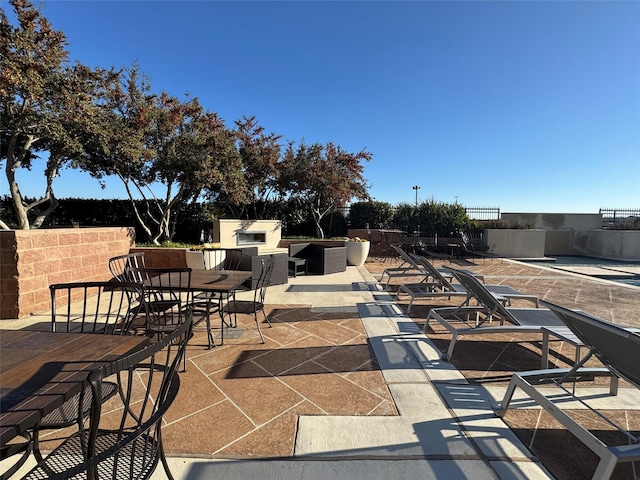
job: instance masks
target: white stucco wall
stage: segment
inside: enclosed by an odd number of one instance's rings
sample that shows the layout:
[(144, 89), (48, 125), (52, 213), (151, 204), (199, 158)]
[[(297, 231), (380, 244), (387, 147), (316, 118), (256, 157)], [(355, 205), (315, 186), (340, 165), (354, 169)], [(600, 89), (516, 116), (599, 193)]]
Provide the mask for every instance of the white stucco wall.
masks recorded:
[(574, 254), (594, 256), (617, 259), (634, 260), (640, 260), (640, 231), (620, 230), (593, 230), (584, 232), (572, 232), (572, 237), (571, 241)]
[(248, 245), (238, 245), (237, 238), (238, 233), (243, 232), (266, 232), (266, 243), (257, 245), (259, 249), (272, 250), (277, 248), (281, 239), (281, 229), (282, 225), (279, 220), (249, 220), (227, 219), (216, 219), (213, 223), (213, 243), (220, 243), (220, 247), (225, 248), (235, 248), (241, 246), (250, 246)]
[(494, 252), (509, 258), (540, 258), (544, 256), (545, 252), (545, 230), (493, 229), (486, 229), (485, 234), (488, 245), (495, 244)]
[(528, 223), (532, 223), (536, 229), (551, 230), (561, 230), (584, 231), (602, 228), (602, 218), (601, 214), (583, 214), (561, 213), (501, 213), (501, 219), (511, 222)]

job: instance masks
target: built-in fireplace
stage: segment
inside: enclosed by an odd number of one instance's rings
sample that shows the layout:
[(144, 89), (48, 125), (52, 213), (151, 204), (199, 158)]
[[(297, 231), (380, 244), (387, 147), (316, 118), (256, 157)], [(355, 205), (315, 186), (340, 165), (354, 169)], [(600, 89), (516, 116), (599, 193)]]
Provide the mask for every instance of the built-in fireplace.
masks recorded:
[(219, 244), (220, 248), (231, 248), (256, 247), (260, 253), (273, 252), (279, 251), (279, 245), (281, 238), (281, 222), (276, 220), (250, 220), (228, 219), (216, 219), (213, 224), (212, 238), (214, 243)]
[(244, 284), (251, 289), (255, 289), (262, 270), (262, 261), (270, 255), (274, 256), (274, 264), (269, 285), (286, 284), (288, 271), (288, 249), (279, 247), (282, 223), (276, 220), (250, 220), (228, 219), (218, 219), (213, 221), (212, 242), (223, 251), (227, 249), (242, 249), (243, 253), (238, 269), (252, 271), (252, 278)]
[(267, 244), (267, 232), (263, 231), (241, 231), (237, 233), (236, 242), (238, 246), (263, 246)]

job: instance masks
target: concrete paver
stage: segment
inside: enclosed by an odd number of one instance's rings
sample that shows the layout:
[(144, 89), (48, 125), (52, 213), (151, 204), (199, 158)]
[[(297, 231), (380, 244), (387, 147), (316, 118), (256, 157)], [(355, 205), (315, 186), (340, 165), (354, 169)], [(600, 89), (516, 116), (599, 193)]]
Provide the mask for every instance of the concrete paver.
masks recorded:
[[(359, 478), (375, 479), (399, 478), (536, 479), (551, 478), (546, 470), (494, 412), (506, 387), (471, 385), (453, 365), (440, 359), (440, 352), (412, 319), (406, 316), (393, 299), (364, 267), (348, 267), (346, 272), (324, 276), (298, 276), (288, 284), (270, 287), (267, 296), (268, 303), (283, 305), (311, 305), (311, 313), (358, 313), (366, 331), (369, 343), (398, 410), (399, 416), (300, 416), (293, 457), (285, 458), (224, 460), (220, 459), (171, 457), (169, 461), (175, 479), (239, 478), (282, 479)], [(622, 407), (640, 404), (635, 392), (623, 388), (616, 401)], [(166, 478), (160, 466), (152, 478)], [(529, 275), (531, 280), (544, 281), (543, 276)], [(516, 393), (514, 402), (527, 402)], [(527, 282), (527, 275), (515, 277)], [(594, 401), (600, 400), (601, 394), (594, 394)]]

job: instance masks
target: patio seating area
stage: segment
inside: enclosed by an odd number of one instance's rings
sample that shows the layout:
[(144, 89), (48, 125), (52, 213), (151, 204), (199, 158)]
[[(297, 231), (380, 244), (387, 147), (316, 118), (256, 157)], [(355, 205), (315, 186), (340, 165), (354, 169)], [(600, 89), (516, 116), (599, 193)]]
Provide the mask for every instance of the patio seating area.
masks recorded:
[[(460, 338), (449, 363), (439, 358), (451, 339), (448, 331), (435, 323), (422, 333), (429, 309), (459, 303), (460, 298), (415, 298), (409, 315), (405, 314), (408, 301), (396, 303), (395, 296), (400, 280), (393, 279), (387, 292), (376, 280), (391, 263), (376, 260), (326, 276), (304, 275), (289, 279), (289, 284), (267, 287), (266, 310), (273, 327), (264, 329), (265, 344), (261, 341), (252, 316), (238, 315), (238, 326), (224, 331), (225, 344), (209, 349), (206, 326), (199, 324), (187, 350), (187, 372), (180, 373), (181, 391), (164, 417), (163, 441), (175, 479), (234, 478), (405, 478), (555, 478), (564, 480), (590, 478), (599, 459), (540, 408), (512, 408), (501, 420), (495, 412), (514, 372), (540, 368), (541, 338), (506, 333)], [(510, 261), (474, 262), (460, 259), (445, 264), (483, 274), (488, 284), (505, 284), (520, 291), (571, 308), (579, 308), (604, 319), (639, 328), (640, 289)], [(609, 416), (623, 419), (631, 431), (638, 430), (638, 390), (621, 381), (618, 396), (594, 394)], [(556, 367), (569, 367), (574, 357), (574, 347), (559, 341), (552, 341), (549, 363)], [(3, 321), (2, 328), (49, 329), (49, 314), (16, 321)], [(66, 436), (64, 431), (43, 434), (42, 449)], [(618, 466), (612, 478), (635, 478), (629, 464)], [(603, 382), (594, 388), (608, 391), (608, 383)], [(165, 478), (161, 468), (153, 478)], [(212, 332), (219, 339), (219, 322)], [(602, 434), (616, 436), (603, 426)]]

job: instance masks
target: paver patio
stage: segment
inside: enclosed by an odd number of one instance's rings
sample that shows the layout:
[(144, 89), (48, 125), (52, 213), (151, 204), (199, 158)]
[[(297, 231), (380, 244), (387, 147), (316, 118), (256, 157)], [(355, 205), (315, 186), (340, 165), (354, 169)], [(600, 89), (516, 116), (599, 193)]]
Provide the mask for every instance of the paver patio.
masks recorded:
[[(436, 327), (425, 336), (420, 332), (429, 308), (452, 304), (445, 299), (417, 302), (407, 318), (370, 275), (378, 278), (383, 269), (393, 265), (393, 261), (368, 260), (360, 276), (300, 276), (286, 285), (268, 288), (267, 299), (272, 328), (262, 327), (267, 342), (261, 345), (252, 318), (239, 318), (240, 326), (225, 333), (225, 345), (206, 350), (206, 333), (199, 326), (189, 346), (187, 372), (181, 374), (182, 386), (178, 397), (168, 413), (163, 433), (165, 448), (179, 472), (176, 478), (209, 478), (216, 472), (226, 472), (229, 478), (244, 478), (241, 473), (263, 479), (280, 470), (282, 478), (320, 478), (324, 475), (345, 478), (368, 471), (384, 479), (385, 462), (393, 458), (397, 469), (432, 479), (455, 471), (465, 478), (484, 478), (485, 471), (502, 478), (511, 478), (513, 464), (529, 478), (540, 478), (546, 467), (556, 478), (566, 480), (588, 477), (594, 463), (594, 457), (538, 409), (512, 410), (504, 420), (542, 463), (523, 450), (508, 461), (483, 448), (471, 421), (457, 434), (462, 442), (459, 457), (430, 453), (420, 436), (421, 428), (433, 430), (435, 424), (416, 420), (413, 416), (443, 407), (448, 420), (443, 430), (452, 428), (451, 420), (471, 413), (453, 409), (450, 404), (462, 377), (454, 375), (459, 371), (469, 381), (469, 389), (484, 388), (499, 401), (512, 371), (539, 368), (539, 340), (506, 335), (460, 341), (450, 364), (439, 362), (430, 342), (443, 349), (449, 335)], [(634, 315), (640, 308), (640, 289), (515, 262), (459, 260), (459, 266), (484, 274), (488, 283), (505, 283), (517, 289), (566, 306), (581, 309), (609, 320), (640, 328), (640, 319)], [(368, 450), (311, 454), (311, 458), (348, 456), (348, 467), (308, 464), (308, 473), (318, 467), (317, 476), (303, 477), (289, 460), (303, 460), (305, 448), (324, 448), (313, 436), (322, 431), (335, 446), (339, 436), (348, 445), (351, 432), (355, 436), (364, 423), (352, 421), (357, 417), (368, 417), (374, 431), (403, 419), (419, 436), (400, 449), (391, 432), (385, 449), (371, 441)], [(405, 366), (399, 371), (391, 350), (394, 334), (371, 334), (380, 326), (375, 315), (390, 317), (397, 331), (416, 345), (413, 359), (404, 357)], [(560, 367), (573, 357), (573, 349), (554, 341), (552, 361)], [(631, 425), (640, 426), (637, 406), (615, 412)], [(32, 328), (47, 328), (46, 316), (2, 324), (17, 327), (30, 322)], [(633, 478), (629, 469), (618, 469), (616, 478)], [(314, 425), (313, 435), (307, 438), (309, 421)], [(426, 475), (423, 470), (425, 458), (431, 466)], [(559, 444), (571, 454), (558, 454)], [(491, 406), (482, 414), (491, 419)], [(427, 377), (427, 381), (416, 380), (418, 374)], [(382, 313), (372, 314), (374, 305)], [(443, 436), (440, 441), (453, 447)], [(232, 463), (214, 461), (228, 458)]]

